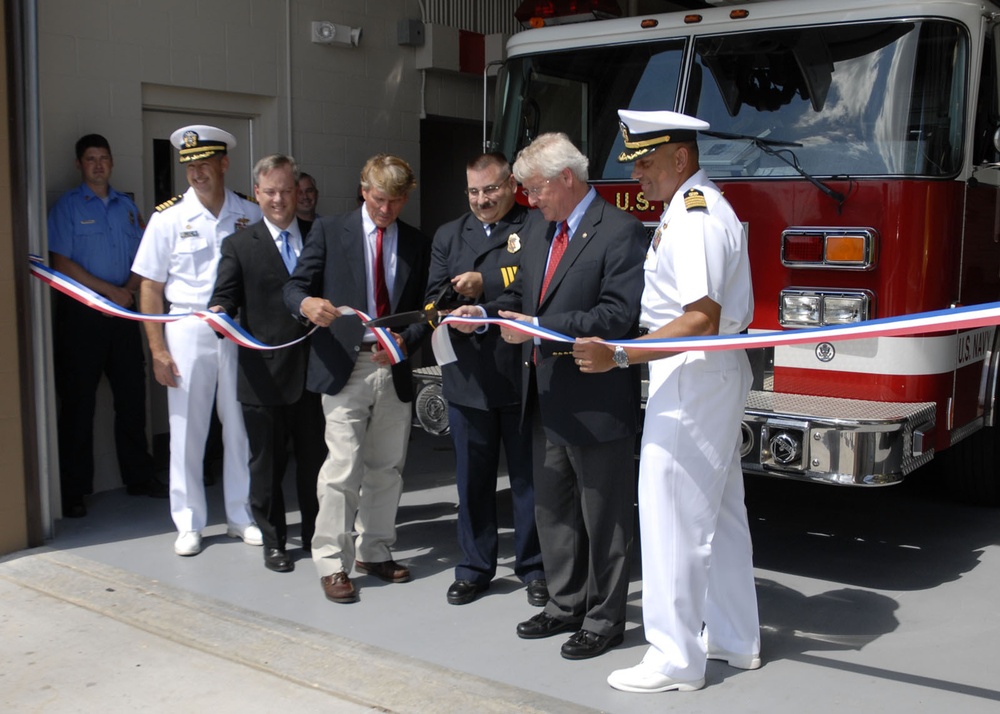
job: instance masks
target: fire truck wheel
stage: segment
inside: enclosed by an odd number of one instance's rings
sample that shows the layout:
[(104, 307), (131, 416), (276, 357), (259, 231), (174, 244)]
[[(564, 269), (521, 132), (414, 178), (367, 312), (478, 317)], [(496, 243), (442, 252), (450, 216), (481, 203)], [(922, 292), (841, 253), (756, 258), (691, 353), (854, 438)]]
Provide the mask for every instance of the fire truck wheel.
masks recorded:
[(961, 501), (972, 504), (986, 506), (1000, 506), (1000, 457), (1000, 435), (997, 427), (982, 429), (957, 444), (941, 455), (945, 457), (945, 476), (954, 490), (954, 495)]

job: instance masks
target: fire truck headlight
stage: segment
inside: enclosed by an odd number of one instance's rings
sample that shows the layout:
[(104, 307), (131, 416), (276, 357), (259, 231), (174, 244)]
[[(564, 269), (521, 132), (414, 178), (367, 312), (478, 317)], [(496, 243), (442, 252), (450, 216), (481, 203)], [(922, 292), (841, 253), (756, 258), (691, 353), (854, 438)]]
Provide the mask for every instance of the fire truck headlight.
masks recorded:
[(781, 291), (779, 321), (781, 325), (794, 327), (811, 326), (838, 325), (861, 322), (873, 318), (874, 293), (866, 290), (848, 291), (801, 288), (789, 288)]
[(823, 314), (824, 324), (830, 325), (854, 323), (859, 322), (867, 318), (867, 298), (861, 295), (839, 297), (825, 296), (823, 303)]
[(819, 295), (787, 294), (783, 293), (781, 297), (779, 318), (782, 325), (800, 325), (811, 326), (820, 324), (821, 314), (821, 299)]

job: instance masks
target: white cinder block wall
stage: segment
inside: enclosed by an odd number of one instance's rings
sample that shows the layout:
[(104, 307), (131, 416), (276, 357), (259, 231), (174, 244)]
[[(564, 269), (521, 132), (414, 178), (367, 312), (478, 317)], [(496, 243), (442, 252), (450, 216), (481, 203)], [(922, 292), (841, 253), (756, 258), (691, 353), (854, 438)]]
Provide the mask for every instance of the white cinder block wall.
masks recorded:
[[(39, 0), (39, 58), (45, 171), (49, 202), (78, 181), (71, 148), (80, 135), (94, 131), (110, 138), (115, 158), (114, 186), (133, 191), (145, 215), (152, 209), (152, 198), (143, 194), (142, 111), (151, 94), (157, 105), (169, 90), (184, 90), (186, 97), (200, 89), (199, 104), (225, 107), (228, 99), (250, 102), (261, 113), (254, 140), (254, 156), (275, 151), (291, 152), (320, 183), (322, 212), (333, 213), (354, 208), (358, 172), (366, 157), (378, 152), (394, 152), (409, 160), (419, 174), (419, 134), (421, 113), (479, 120), (482, 112), (481, 78), (428, 72), (422, 93), (422, 73), (414, 69), (414, 48), (397, 45), (397, 21), (422, 17), (417, 0), (140, 0)], [(363, 29), (360, 47), (313, 44), (309, 35), (313, 20), (326, 20)], [(404, 220), (419, 225), (421, 193), (418, 189), (404, 212)], [(250, 190), (248, 178), (229, 177), (234, 189)]]
[[(255, 114), (252, 143), (254, 158), (273, 152), (291, 152), (320, 185), (320, 212), (330, 214), (355, 208), (359, 169), (371, 154), (393, 152), (408, 160), (420, 176), (420, 113), (478, 120), (482, 111), (482, 78), (427, 72), (425, 85), (414, 65), (414, 47), (397, 45), (397, 23), (401, 18), (422, 19), (419, 0), (84, 0), (38, 0), (39, 66), (45, 182), (49, 205), (80, 180), (74, 165), (73, 145), (79, 136), (95, 131), (109, 138), (115, 159), (113, 186), (133, 193), (143, 215), (150, 215), (154, 202), (144, 186), (143, 110), (153, 108), (249, 112)], [(103, 386), (95, 426), (98, 490), (120, 486), (113, 448), (109, 392)], [(360, 47), (313, 44), (309, 28), (316, 19), (362, 28)], [(166, 432), (163, 391), (153, 384), (150, 397), (151, 429), (154, 434)], [(403, 220), (419, 226), (421, 200), (433, 200), (434, 188), (421, 184), (404, 210)], [(244, 192), (251, 191), (249, 176), (228, 176), (228, 186)], [(451, 157), (443, 146), (440, 159), (464, 162), (467, 157)]]

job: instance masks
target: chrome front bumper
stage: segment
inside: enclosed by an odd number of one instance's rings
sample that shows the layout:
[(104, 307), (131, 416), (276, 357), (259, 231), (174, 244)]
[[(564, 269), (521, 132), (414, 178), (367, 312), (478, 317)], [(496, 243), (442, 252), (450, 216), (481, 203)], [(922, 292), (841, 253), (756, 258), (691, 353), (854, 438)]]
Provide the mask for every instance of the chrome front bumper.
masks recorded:
[(933, 437), (936, 405), (932, 402), (912, 403), (892, 403), (786, 394), (764, 391), (751, 391), (747, 401), (742, 431), (741, 453), (743, 470), (775, 476), (836, 484), (875, 486), (895, 483), (933, 457)]
[[(876, 486), (897, 483), (906, 475), (932, 459), (936, 406), (933, 402), (911, 403), (890, 403), (788, 394), (753, 390), (748, 397), (741, 432), (741, 455), (743, 471), (779, 477), (844, 485)], [(447, 402), (442, 395), (440, 367), (432, 366), (414, 370), (415, 393), (413, 423), (431, 434), (442, 435), (449, 433)], [(647, 383), (643, 380), (643, 405), (645, 401)]]

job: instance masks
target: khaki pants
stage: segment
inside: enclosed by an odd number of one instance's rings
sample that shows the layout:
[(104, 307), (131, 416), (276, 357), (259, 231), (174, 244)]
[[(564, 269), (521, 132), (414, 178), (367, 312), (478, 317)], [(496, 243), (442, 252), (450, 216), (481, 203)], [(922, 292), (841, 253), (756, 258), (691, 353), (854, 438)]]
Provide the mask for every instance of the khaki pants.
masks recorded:
[[(405, 460), (411, 423), (410, 405), (399, 400), (395, 392), (390, 368), (376, 365), (362, 352), (347, 383), (339, 393), (321, 397), (326, 421), (325, 438), (329, 453), (319, 473), (317, 488), (319, 508), (312, 544), (312, 556), (321, 578), (340, 571), (351, 572), (355, 557), (365, 562), (381, 562), (391, 559), (390, 546), (396, 541), (395, 520), (402, 489), (402, 470)], [(358, 535), (356, 545), (353, 538), (355, 529)]]

